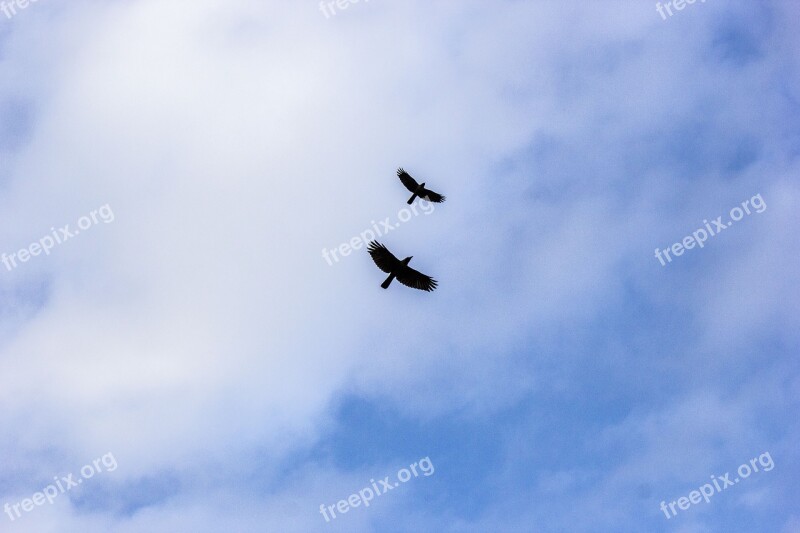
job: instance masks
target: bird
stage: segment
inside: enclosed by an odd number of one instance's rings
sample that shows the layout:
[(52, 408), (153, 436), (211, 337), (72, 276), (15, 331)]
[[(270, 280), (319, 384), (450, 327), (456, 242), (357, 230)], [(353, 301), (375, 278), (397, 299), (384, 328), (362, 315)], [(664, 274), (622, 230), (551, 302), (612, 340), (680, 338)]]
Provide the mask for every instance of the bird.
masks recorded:
[(382, 244), (376, 241), (371, 241), (368, 247), (368, 251), (376, 265), (383, 271), (390, 274), (380, 286), (386, 290), (395, 278), (402, 284), (412, 288), (430, 292), (436, 289), (437, 285), (437, 281), (432, 278), (417, 271), (409, 267), (408, 265), (413, 256), (406, 257), (402, 261), (398, 259)]
[(426, 200), (436, 203), (440, 203), (445, 201), (446, 197), (435, 192), (425, 188), (426, 183), (419, 183), (402, 168), (398, 168), (397, 175), (406, 188), (413, 193), (407, 202), (410, 206), (414, 200), (418, 196)]

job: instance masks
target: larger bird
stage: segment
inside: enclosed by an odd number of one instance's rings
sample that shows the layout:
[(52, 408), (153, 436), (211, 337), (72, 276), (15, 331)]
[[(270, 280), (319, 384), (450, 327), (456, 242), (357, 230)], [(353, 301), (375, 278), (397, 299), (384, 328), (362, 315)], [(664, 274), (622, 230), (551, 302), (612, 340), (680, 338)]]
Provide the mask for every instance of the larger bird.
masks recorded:
[(386, 290), (395, 278), (402, 284), (412, 288), (432, 292), (437, 286), (436, 280), (409, 267), (408, 265), (413, 256), (406, 257), (402, 261), (398, 259), (382, 244), (376, 241), (372, 241), (367, 248), (375, 264), (383, 271), (390, 274), (380, 286)]
[(418, 196), (426, 200), (436, 203), (440, 203), (445, 201), (446, 197), (439, 194), (426, 188), (425, 187), (426, 183), (419, 183), (402, 168), (398, 168), (397, 175), (403, 184), (409, 191), (413, 193), (407, 202), (409, 205), (413, 203), (414, 199)]

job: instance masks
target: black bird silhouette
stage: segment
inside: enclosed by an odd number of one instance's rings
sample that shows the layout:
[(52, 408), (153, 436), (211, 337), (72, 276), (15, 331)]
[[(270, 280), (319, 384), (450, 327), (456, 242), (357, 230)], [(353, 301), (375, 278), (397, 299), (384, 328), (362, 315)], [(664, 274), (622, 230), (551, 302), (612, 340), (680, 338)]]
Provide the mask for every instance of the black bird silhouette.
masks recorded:
[(402, 168), (397, 169), (397, 175), (406, 188), (413, 193), (407, 202), (410, 206), (414, 200), (418, 196), (426, 200), (436, 203), (440, 203), (445, 201), (445, 197), (435, 192), (425, 188), (425, 183), (419, 183)]
[(402, 261), (398, 259), (382, 244), (376, 241), (372, 241), (367, 248), (375, 264), (383, 271), (390, 274), (387, 278), (380, 286), (386, 290), (395, 278), (402, 284), (412, 288), (432, 292), (437, 286), (437, 281), (432, 278), (417, 271), (409, 267), (408, 264), (413, 256), (406, 257)]

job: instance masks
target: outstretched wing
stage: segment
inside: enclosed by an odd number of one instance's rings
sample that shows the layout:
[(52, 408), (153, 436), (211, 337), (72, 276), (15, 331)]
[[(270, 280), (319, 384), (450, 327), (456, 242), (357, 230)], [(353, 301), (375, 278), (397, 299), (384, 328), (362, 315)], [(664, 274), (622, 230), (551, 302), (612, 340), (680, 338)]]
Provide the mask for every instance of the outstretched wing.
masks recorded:
[(368, 247), (368, 251), (376, 265), (383, 271), (387, 273), (397, 272), (402, 263), (382, 244), (376, 241), (371, 241)]
[(400, 283), (409, 287), (430, 292), (434, 290), (437, 286), (437, 281), (432, 278), (406, 266), (397, 273), (396, 278)]
[(435, 192), (427, 189), (426, 188), (420, 196), (424, 199), (436, 203), (440, 203), (445, 201), (446, 197)]
[(415, 192), (419, 185), (416, 180), (401, 168), (398, 168), (397, 175), (405, 187), (411, 192)]

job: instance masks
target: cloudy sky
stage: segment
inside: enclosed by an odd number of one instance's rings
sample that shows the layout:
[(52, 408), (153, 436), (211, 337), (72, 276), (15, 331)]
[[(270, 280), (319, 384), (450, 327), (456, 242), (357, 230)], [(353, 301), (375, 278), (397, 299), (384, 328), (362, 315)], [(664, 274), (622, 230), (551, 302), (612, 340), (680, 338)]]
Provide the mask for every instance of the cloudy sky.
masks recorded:
[[(608, 532), (800, 531), (800, 420), (800, 215), (800, 5), (793, 0), (699, 1), (659, 12), (653, 1), (377, 0), (320, 4), (313, 0), (40, 0), (23, 8), (6, 0), (0, 16), (0, 266), (0, 532), (13, 532)], [(394, 227), (378, 239), (440, 283), (432, 294), (393, 284), (388, 291), (358, 236), (385, 221)], [(408, 193), (394, 175), (398, 165), (448, 197), (444, 204), (405, 212)], [(726, 475), (739, 479), (742, 464), (759, 469), (699, 502), (675, 503)]]

